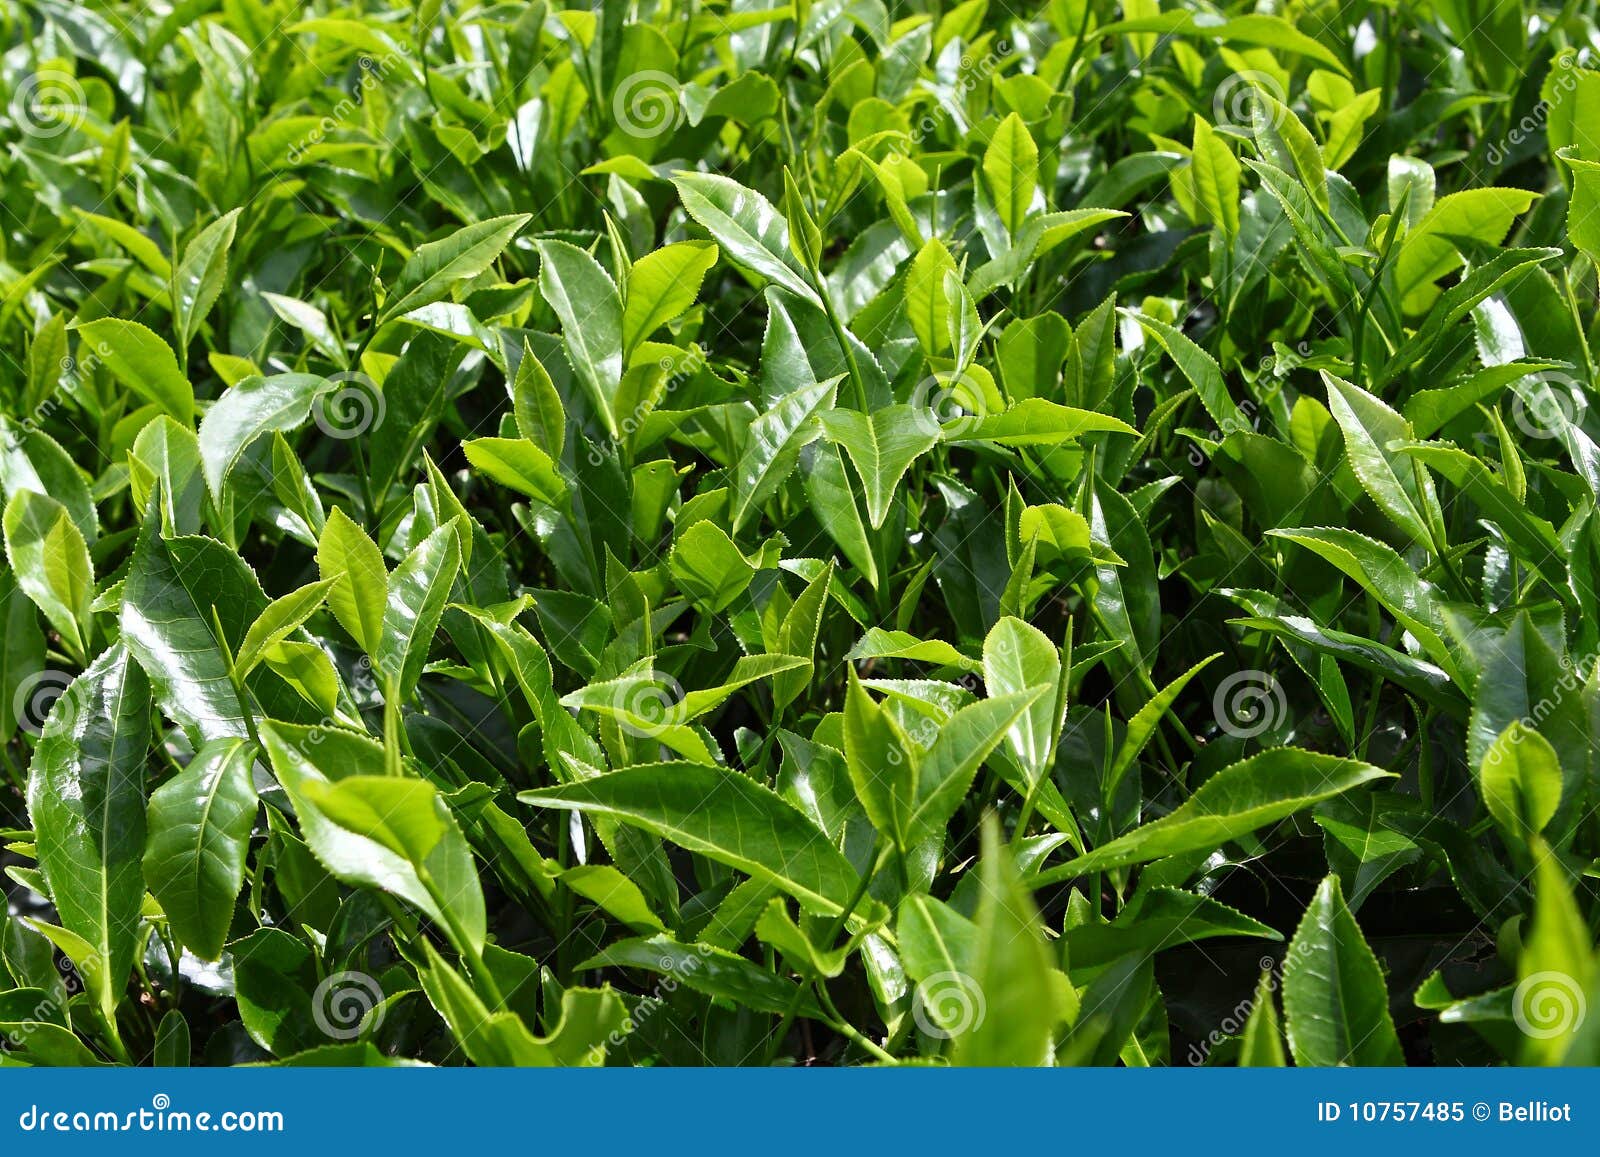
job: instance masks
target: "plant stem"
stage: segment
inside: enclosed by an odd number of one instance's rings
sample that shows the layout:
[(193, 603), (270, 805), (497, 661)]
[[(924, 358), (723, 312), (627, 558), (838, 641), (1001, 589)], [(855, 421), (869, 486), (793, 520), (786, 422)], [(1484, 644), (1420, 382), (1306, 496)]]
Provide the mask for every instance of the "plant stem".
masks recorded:
[[(866, 895), (871, 882), (887, 857), (894, 850), (892, 844), (884, 844), (880, 853), (881, 836), (875, 834), (869, 856), (871, 865), (858, 884), (855, 891), (837, 917), (822, 941), (825, 949), (831, 947), (844, 927), (850, 915)], [(808, 986), (802, 983), (797, 989), (770, 1040), (764, 1064), (771, 1067), (804, 998)]]
[(814, 988), (825, 1010), (832, 1019), (828, 1022), (830, 1027), (868, 1052), (881, 1061), (892, 1064), (898, 1063), (895, 1057), (868, 1038), (857, 1029), (839, 1012), (827, 990), (825, 983), (817, 981)]

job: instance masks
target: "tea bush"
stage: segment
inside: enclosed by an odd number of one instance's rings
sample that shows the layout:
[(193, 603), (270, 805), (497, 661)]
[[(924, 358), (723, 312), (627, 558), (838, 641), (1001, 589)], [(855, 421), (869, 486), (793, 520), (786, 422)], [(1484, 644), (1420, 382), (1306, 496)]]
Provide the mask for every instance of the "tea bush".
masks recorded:
[(4, 495), (0, 704), (7, 907), (0, 922), (0, 1064), (1210, 1064), (1596, 1062), (1595, 862), (1600, 848), (1600, 426), (1591, 414), (1600, 225), (1600, 43), (1591, 6), (1502, 0), (1402, 6), (1062, 0), (1015, 9), (985, 0), (458, 2), (3, 0), (0, 67), (0, 489)]

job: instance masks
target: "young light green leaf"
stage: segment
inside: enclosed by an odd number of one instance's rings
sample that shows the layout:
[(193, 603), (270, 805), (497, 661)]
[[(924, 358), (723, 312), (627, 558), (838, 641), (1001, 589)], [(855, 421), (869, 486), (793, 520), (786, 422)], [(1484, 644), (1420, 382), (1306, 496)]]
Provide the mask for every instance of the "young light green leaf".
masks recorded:
[(1245, 759), (1211, 776), (1177, 809), (1064, 865), (1039, 874), (1031, 880), (1034, 887), (1078, 876), (1203, 848), (1214, 848), (1320, 801), (1383, 778), (1392, 778), (1392, 774), (1364, 762), (1292, 748), (1275, 748)]
[(1060, 676), (1061, 662), (1058, 650), (1037, 627), (1009, 615), (1001, 619), (985, 638), (983, 649), (983, 671), (986, 694), (992, 699), (1046, 688), (1052, 693), (1039, 696), (1011, 727), (1008, 737), (1010, 747), (1032, 783), (1049, 768), (1062, 719), (1054, 714), (1058, 705), (1053, 693)]
[[(977, 925), (945, 903), (925, 894), (913, 894), (901, 900), (897, 914), (896, 935), (908, 976), (920, 984), (938, 975), (972, 975), (979, 949), (979, 931)], [(940, 1018), (942, 1010), (937, 1004), (929, 1004), (927, 1010), (931, 1017)], [(941, 1019), (941, 1028), (953, 1027)]]
[(1572, 171), (1572, 194), (1568, 205), (1567, 224), (1568, 235), (1574, 245), (1592, 260), (1600, 264), (1600, 161), (1593, 158), (1580, 158), (1573, 147), (1569, 146), (1560, 150), (1559, 157)]
[(412, 549), (390, 575), (381, 633), (373, 659), (384, 681), (384, 696), (394, 695), (402, 702), (415, 688), (427, 659), (431, 644), (461, 564), (460, 531), (453, 522), (440, 527)]
[[(983, 1002), (985, 1015), (967, 1018), (971, 1024), (953, 1038), (952, 1062), (970, 1066), (1024, 1065), (1037, 1066), (1048, 1062), (1058, 1022), (1066, 1011), (1050, 961), (1038, 912), (1004, 842), (1000, 839), (998, 822), (990, 815), (984, 822), (979, 870), (982, 882), (977, 918), (978, 946), (969, 999)], [(932, 999), (925, 981), (921, 999)]]
[(1535, 902), (1531, 925), (1517, 961), (1518, 984), (1511, 993), (1513, 1021), (1522, 1032), (1520, 1064), (1554, 1065), (1562, 1063), (1584, 1023), (1585, 994), (1592, 991), (1597, 969), (1593, 937), (1574, 896), (1573, 887), (1557, 856), (1536, 837), (1530, 848), (1535, 860)]
[(816, 305), (821, 305), (820, 297), (790, 249), (787, 223), (776, 209), (758, 193), (724, 176), (682, 172), (672, 178), (687, 213), (708, 231), (732, 261)]
[(960, 709), (941, 726), (932, 746), (923, 754), (917, 774), (914, 807), (904, 826), (909, 847), (942, 831), (967, 794), (980, 767), (1031, 707), (1051, 700), (1054, 689), (1042, 685), (997, 698), (987, 698)]
[(181, 772), (152, 793), (147, 814), (148, 837), (142, 857), (144, 880), (159, 903), (178, 941), (204, 960), (218, 960), (227, 939), (244, 876), (247, 850), (258, 808), (252, 770), (257, 750), (252, 742), (227, 737), (205, 744)]
[(755, 569), (724, 530), (706, 519), (695, 523), (677, 540), (669, 560), (669, 567), (673, 578), (686, 596), (705, 604), (712, 612), (720, 612), (732, 604), (749, 586), (755, 575)]
[(325, 578), (304, 586), (270, 603), (249, 629), (235, 657), (235, 676), (242, 680), (261, 661), (267, 651), (286, 638), (306, 621), (322, 604), (337, 578)]
[(1131, 952), (1149, 956), (1173, 946), (1221, 936), (1247, 936), (1281, 941), (1282, 936), (1268, 926), (1246, 916), (1215, 899), (1160, 885), (1144, 890), (1109, 923), (1089, 922), (1066, 930), (1063, 935), (1065, 957), (1074, 972), (1102, 967)]
[(1262, 85), (1252, 87), (1251, 123), (1253, 136), (1263, 156), (1279, 169), (1295, 177), (1325, 213), (1329, 207), (1328, 181), (1321, 150), (1298, 116)]
[(108, 368), (117, 381), (140, 397), (156, 405), (184, 426), (192, 426), (194, 411), (194, 390), (181, 369), (171, 347), (149, 328), (135, 321), (104, 318), (76, 326), (80, 339), (79, 362), (91, 357)]
[[(153, 504), (145, 517), (122, 590), (120, 622), (124, 644), (146, 673), (161, 709), (185, 728), (196, 743), (220, 737), (247, 737), (246, 709), (234, 688), (223, 646), (236, 647), (268, 603), (248, 565), (236, 554), (212, 539), (197, 536), (166, 539), (160, 535), (160, 516)], [(219, 621), (225, 634), (220, 640), (216, 633)]]
[(480, 438), (462, 443), (462, 449), (469, 462), (483, 474), (501, 485), (511, 488), (548, 506), (558, 505), (567, 491), (566, 483), (548, 454), (529, 439)]
[(1238, 236), (1240, 227), (1239, 199), (1241, 166), (1224, 140), (1203, 117), (1195, 116), (1191, 166), (1196, 199), (1208, 218), (1230, 242)]
[(892, 631), (873, 626), (867, 630), (845, 658), (851, 661), (882, 659), (898, 659), (954, 668), (975, 673), (982, 671), (982, 662), (969, 657), (947, 641), (939, 639), (921, 640), (905, 631)]
[(1542, 833), (1556, 813), (1561, 802), (1564, 786), (1561, 767), (1554, 749), (1545, 737), (1518, 720), (1503, 730), (1489, 748), (1478, 770), (1480, 790), (1486, 807), (1502, 829), (1524, 844)]
[(560, 874), (561, 883), (595, 904), (607, 913), (638, 931), (646, 933), (665, 932), (666, 928), (638, 885), (613, 866), (602, 864), (588, 864), (567, 869)]
[(1044, 446), (1060, 444), (1094, 432), (1138, 434), (1134, 428), (1114, 416), (1066, 406), (1041, 398), (1025, 398), (1003, 411), (975, 418), (959, 417), (943, 424), (942, 434), (945, 441), (963, 443), (987, 443), (1004, 446)]
[(1401, 529), (1419, 543), (1434, 542), (1433, 528), (1442, 526), (1442, 516), (1431, 479), (1404, 456), (1389, 449), (1395, 442), (1411, 440), (1412, 431), (1404, 418), (1371, 394), (1330, 374), (1324, 373), (1330, 408), (1344, 434), (1347, 458), (1358, 480), (1379, 508)]
[(1419, 577), (1399, 553), (1387, 545), (1340, 526), (1267, 531), (1271, 535), (1293, 542), (1316, 554), (1356, 581), (1421, 642), (1428, 656), (1468, 690), (1473, 685), (1470, 678), (1464, 679), (1453, 649), (1445, 644), (1442, 634), (1441, 598), (1433, 584)]
[(258, 437), (274, 431), (291, 431), (306, 423), (318, 398), (336, 387), (336, 382), (313, 374), (291, 373), (268, 377), (252, 376), (237, 383), (212, 404), (200, 424), (199, 443), (205, 477), (214, 501), (222, 502), (225, 481), (244, 451)]
[(36, 604), (61, 637), (68, 652), (81, 661), (87, 658), (92, 621), (90, 606), (94, 592), (94, 572), (87, 545), (65, 508), (53, 499), (27, 490), (16, 490), (4, 509), (3, 526), (5, 552), (20, 589)]
[(405, 262), (375, 323), (377, 328), (420, 307), (445, 298), (457, 282), (478, 276), (490, 267), (516, 234), (532, 218), (527, 213), (490, 218), (464, 227), (447, 237), (420, 245)]
[(201, 526), (203, 504), (207, 493), (198, 438), (193, 430), (179, 424), (165, 414), (143, 426), (129, 454), (129, 481), (134, 502), (140, 510), (147, 509), (152, 493), (160, 493), (163, 531), (171, 536), (196, 534)]
[(513, 406), (518, 429), (522, 436), (538, 445), (552, 461), (560, 461), (565, 444), (567, 415), (562, 399), (545, 367), (525, 341), (512, 386)]
[(1527, 210), (1539, 194), (1519, 189), (1501, 188), (1470, 188), (1440, 198), (1430, 211), (1407, 233), (1395, 262), (1395, 278), (1405, 309), (1419, 313), (1431, 300), (1431, 283), (1462, 265), (1464, 260), (1455, 243), (1458, 238), (1493, 246), (1501, 244), (1516, 217)]
[(773, 679), (773, 694), (775, 709), (780, 712), (806, 690), (814, 674), (816, 650), (835, 572), (835, 566), (830, 561), (807, 585), (786, 614), (779, 633), (779, 651), (805, 660), (804, 667), (778, 673)]
[(572, 368), (587, 390), (609, 434), (620, 437), (617, 413), (617, 396), (622, 382), (624, 349), (623, 332), (623, 309), (616, 285), (591, 255), (565, 242), (547, 240), (536, 243), (540, 258), (539, 290), (562, 323), (563, 339)]
[(670, 977), (695, 991), (765, 1013), (782, 1015), (794, 1006), (799, 1014), (820, 1018), (823, 1014), (812, 997), (802, 994), (794, 983), (776, 975), (735, 954), (704, 943), (683, 944), (666, 934), (617, 941), (582, 963), (583, 968), (629, 968), (640, 969)]
[(1123, 315), (1133, 317), (1169, 355), (1195, 390), (1210, 416), (1221, 430), (1240, 430), (1249, 428), (1250, 424), (1230, 395), (1219, 366), (1214, 358), (1180, 331), (1142, 313), (1120, 310)]
[(28, 808), (35, 834), (39, 860), (63, 928), (81, 940), (93, 956), (94, 966), (85, 973), (103, 1017), (112, 1024), (136, 954), (144, 886), (141, 867), (145, 836), (144, 774), (150, 739), (150, 688), (144, 674), (119, 643), (106, 650), (70, 685), (52, 711), (34, 751), (28, 778)]
[(1264, 973), (1257, 986), (1241, 1039), (1238, 1063), (1240, 1067), (1284, 1067), (1286, 1063), (1281, 1029), (1276, 1008), (1276, 986), (1272, 974)]
[(234, 209), (224, 214), (194, 237), (185, 248), (182, 259), (175, 269), (174, 324), (180, 348), (187, 348), (220, 295), (227, 276), (227, 254), (233, 242), (240, 209)]
[(352, 775), (333, 782), (308, 782), (302, 791), (333, 823), (373, 841), (416, 866), (424, 865), (446, 834), (448, 810), (434, 787), (424, 781), (401, 776)]
[(1283, 997), (1289, 1045), (1298, 1066), (1372, 1065), (1389, 1066), (1404, 1063), (1391, 1015), (1382, 970), (1345, 903), (1337, 876), (1323, 879), (1289, 947), (1283, 971)]
[(775, 896), (757, 920), (755, 931), (758, 938), (777, 949), (796, 970), (806, 976), (822, 979), (837, 978), (843, 971), (851, 947), (831, 948), (815, 944), (807, 933), (798, 926), (788, 912), (786, 900)]
[(857, 500), (838, 447), (831, 443), (818, 443), (809, 448), (810, 465), (805, 474), (805, 487), (811, 510), (843, 555), (866, 579), (874, 589), (879, 585), (877, 562), (864, 525)]
[(732, 529), (736, 535), (796, 466), (801, 450), (821, 433), (819, 415), (832, 408), (841, 379), (836, 377), (789, 394), (751, 423), (734, 477)]
[(625, 357), (656, 330), (679, 316), (694, 303), (706, 274), (720, 258), (717, 245), (705, 242), (679, 242), (652, 252), (635, 263), (630, 273), (622, 320), (622, 344)]
[(913, 806), (920, 754), (891, 714), (873, 700), (850, 669), (844, 709), (844, 747), (847, 768), (856, 795), (875, 829), (891, 838), (902, 851), (909, 846), (905, 827)]
[(1190, 681), (1218, 656), (1212, 655), (1202, 660), (1151, 696), (1139, 710), (1129, 719), (1124, 737), (1104, 775), (1103, 798), (1108, 800), (1114, 799), (1122, 779), (1154, 735), (1161, 720)]
[(934, 239), (927, 242), (913, 259), (906, 276), (904, 293), (907, 317), (925, 352), (930, 356), (936, 356), (950, 349), (949, 322), (949, 305), (944, 289), (944, 278), (958, 274), (954, 259), (941, 241)]
[(688, 763), (668, 763), (637, 766), (566, 784), (520, 793), (519, 799), (536, 806), (574, 810), (613, 818), (639, 827), (780, 888), (800, 901), (810, 911), (829, 916), (843, 911), (857, 885), (856, 872), (820, 831), (783, 799), (737, 771)]
[(782, 205), (784, 215), (789, 228), (791, 251), (804, 268), (815, 270), (820, 267), (822, 252), (822, 236), (819, 228), (806, 206), (804, 198), (789, 168), (784, 166), (784, 193)]
[(1008, 232), (1015, 237), (1028, 213), (1038, 182), (1038, 148), (1020, 116), (1013, 110), (997, 127), (983, 156), (982, 169), (997, 211)]
[(913, 407), (902, 403), (872, 412), (871, 416), (852, 410), (831, 410), (821, 416), (826, 435), (845, 450), (863, 483), (869, 523), (873, 529), (880, 529), (886, 520), (895, 491), (913, 462), (938, 442), (937, 428)]
[(331, 582), (325, 597), (335, 617), (369, 656), (375, 653), (383, 637), (384, 616), (388, 598), (388, 574), (381, 552), (363, 530), (344, 514), (341, 508), (335, 507), (329, 516), (317, 548), (317, 559), (320, 577)]
[[(486, 926), (483, 897), (471, 853), (450, 811), (428, 784), (396, 778), (395, 782), (421, 785), (385, 794), (383, 789), (370, 789), (374, 780), (383, 780), (384, 753), (380, 745), (352, 733), (266, 722), (259, 729), (274, 772), (295, 807), (301, 833), (319, 862), (344, 883), (380, 889), (412, 903), (454, 938), (460, 937), (462, 950), (482, 949)], [(322, 810), (315, 797), (327, 798), (335, 786), (354, 777), (358, 786), (334, 797), (335, 818)], [(443, 829), (420, 861), (411, 857), (421, 846), (416, 836), (434, 826)], [(391, 805), (404, 808), (404, 815), (388, 815)]]

